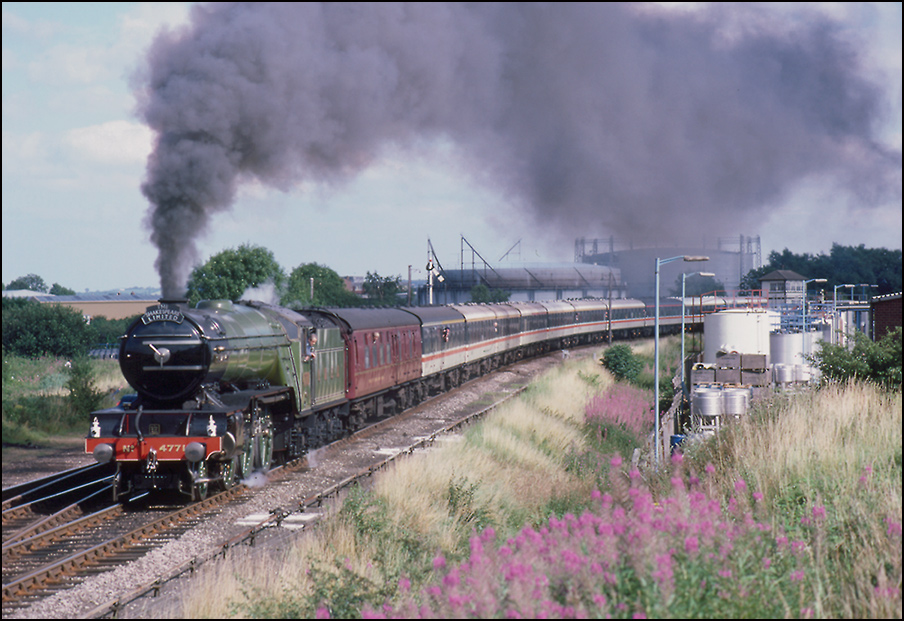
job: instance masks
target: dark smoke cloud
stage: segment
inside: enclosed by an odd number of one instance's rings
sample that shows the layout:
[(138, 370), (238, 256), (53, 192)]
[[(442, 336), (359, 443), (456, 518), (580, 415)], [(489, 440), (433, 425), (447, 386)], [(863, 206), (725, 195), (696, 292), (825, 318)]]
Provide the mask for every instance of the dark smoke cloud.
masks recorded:
[(566, 234), (603, 232), (650, 239), (724, 227), (734, 231), (779, 202), (802, 180), (825, 177), (868, 204), (900, 195), (901, 152), (887, 152), (872, 139), (882, 115), (880, 88), (866, 78), (855, 48), (829, 24), (812, 18), (803, 26), (772, 28), (755, 19), (747, 29), (725, 29), (743, 8), (731, 5), (687, 15), (663, 15), (620, 4), (332, 4), (258, 3), (196, 5), (189, 27), (160, 35), (138, 77), (139, 112), (158, 136), (142, 189), (151, 203), (149, 219), (165, 296), (181, 293), (195, 257), (194, 239), (209, 226), (212, 215), (230, 207), (240, 183), (253, 179), (286, 191), (303, 180), (340, 184), (366, 167), (386, 148), (412, 148), (438, 138), (451, 140), (465, 156), (476, 178), (493, 185), (527, 215)]

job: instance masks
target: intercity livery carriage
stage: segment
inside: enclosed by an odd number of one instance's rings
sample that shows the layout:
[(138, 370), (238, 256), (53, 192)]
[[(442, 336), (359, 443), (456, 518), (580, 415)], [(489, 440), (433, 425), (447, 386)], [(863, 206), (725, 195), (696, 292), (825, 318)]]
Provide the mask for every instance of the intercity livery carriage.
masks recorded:
[[(204, 300), (192, 309), (183, 301), (163, 301), (151, 307), (131, 325), (121, 341), (119, 358), (123, 375), (138, 394), (136, 400), (93, 413), (85, 448), (97, 461), (116, 463), (114, 497), (150, 490), (176, 492), (194, 499), (204, 498), (211, 489), (227, 489), (252, 473), (291, 460), (364, 427), (368, 421), (394, 415), (432, 396), (522, 358), (569, 347), (653, 333), (652, 305), (636, 300), (588, 299), (396, 308), (309, 309), (294, 310), (252, 301)], [(673, 300), (661, 308), (662, 331), (681, 329)], [(688, 310), (689, 323), (702, 321), (699, 307)]]

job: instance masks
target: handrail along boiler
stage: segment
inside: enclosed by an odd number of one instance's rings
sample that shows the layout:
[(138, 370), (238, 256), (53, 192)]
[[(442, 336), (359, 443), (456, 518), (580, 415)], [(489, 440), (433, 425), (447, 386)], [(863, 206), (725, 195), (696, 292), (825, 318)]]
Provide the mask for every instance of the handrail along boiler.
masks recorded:
[[(93, 413), (85, 450), (101, 462), (113, 461), (117, 467), (114, 497), (144, 490), (169, 490), (200, 500), (213, 488), (227, 489), (255, 471), (296, 458), (363, 427), (368, 420), (393, 415), (432, 396), (515, 360), (567, 347), (652, 334), (652, 302), (593, 299), (585, 300), (394, 308), (294, 310), (253, 301), (207, 300), (192, 308), (183, 300), (162, 300), (137, 319), (121, 339), (119, 359), (123, 375), (138, 394), (136, 401)], [(661, 305), (661, 331), (680, 331), (680, 302), (672, 299)], [(702, 300), (687, 310), (688, 326), (702, 323), (703, 305), (716, 303)], [(318, 335), (310, 357), (306, 352), (310, 335)]]

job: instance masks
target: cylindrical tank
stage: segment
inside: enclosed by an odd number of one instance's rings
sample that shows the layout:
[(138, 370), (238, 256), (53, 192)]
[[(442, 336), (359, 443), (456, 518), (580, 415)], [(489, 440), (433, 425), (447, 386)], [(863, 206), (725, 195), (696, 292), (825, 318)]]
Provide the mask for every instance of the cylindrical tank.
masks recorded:
[(707, 315), (704, 320), (705, 341), (703, 362), (711, 364), (716, 363), (717, 352), (737, 352), (749, 354), (765, 354), (767, 358), (767, 366), (770, 362), (770, 333), (779, 322), (780, 317), (777, 312), (760, 309), (731, 309)]
[(727, 388), (723, 390), (723, 414), (728, 415), (739, 416), (746, 415), (748, 408), (750, 396), (750, 389), (742, 388)]
[(794, 366), (783, 363), (777, 363), (773, 365), (773, 379), (776, 384), (787, 384), (794, 381)]
[(693, 394), (693, 413), (698, 416), (705, 417), (714, 417), (721, 416), (723, 412), (722, 393), (721, 389), (709, 388), (697, 388)]

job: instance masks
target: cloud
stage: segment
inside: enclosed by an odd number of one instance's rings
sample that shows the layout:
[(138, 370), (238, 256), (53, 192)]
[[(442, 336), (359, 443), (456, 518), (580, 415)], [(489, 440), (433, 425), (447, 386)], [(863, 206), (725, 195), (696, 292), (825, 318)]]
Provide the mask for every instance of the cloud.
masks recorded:
[(92, 126), (74, 129), (67, 132), (64, 137), (65, 144), (77, 154), (98, 163), (110, 165), (123, 165), (143, 164), (152, 149), (152, 133), (146, 126), (135, 122), (119, 120)]

